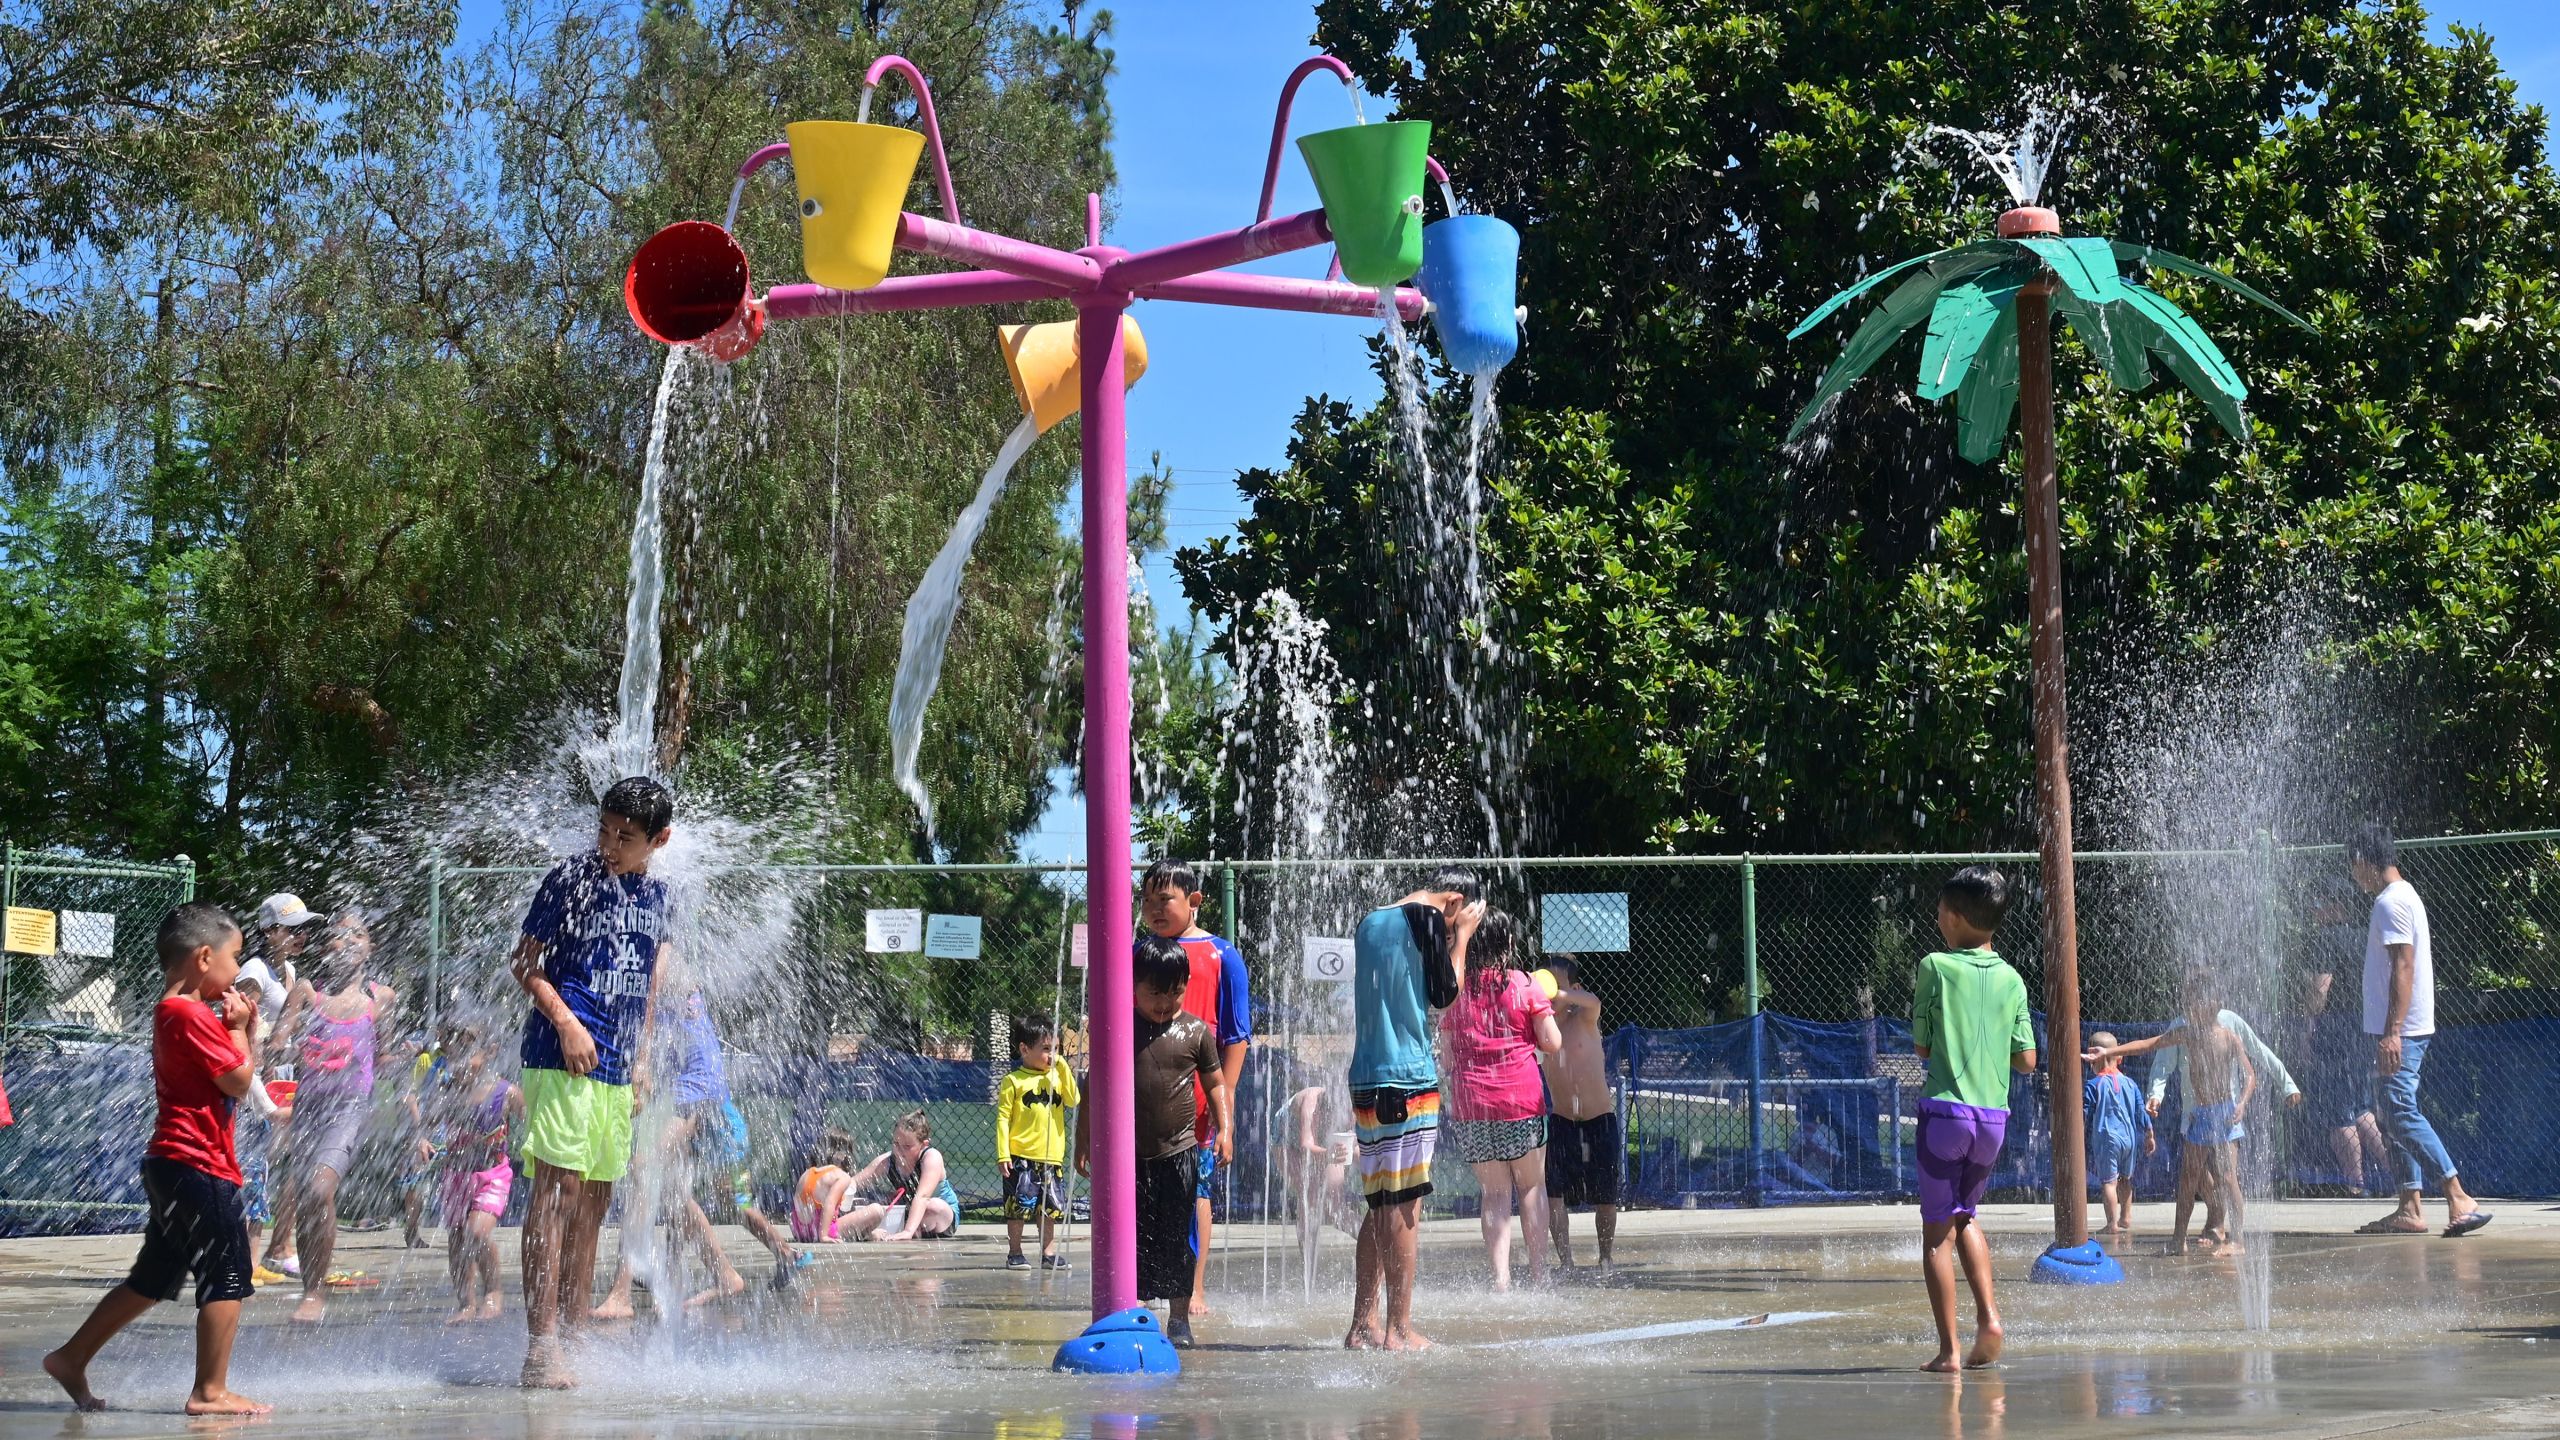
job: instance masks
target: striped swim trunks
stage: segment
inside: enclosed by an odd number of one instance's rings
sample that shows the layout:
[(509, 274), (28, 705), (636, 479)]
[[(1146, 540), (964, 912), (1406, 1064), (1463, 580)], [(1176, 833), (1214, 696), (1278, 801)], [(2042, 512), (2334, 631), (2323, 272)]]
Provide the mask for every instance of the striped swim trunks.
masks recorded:
[(1362, 1187), (1368, 1206), (1378, 1208), (1419, 1200), (1433, 1192), (1429, 1177), (1438, 1135), (1441, 1098), (1437, 1089), (1414, 1091), (1384, 1089), (1355, 1091), (1352, 1096)]

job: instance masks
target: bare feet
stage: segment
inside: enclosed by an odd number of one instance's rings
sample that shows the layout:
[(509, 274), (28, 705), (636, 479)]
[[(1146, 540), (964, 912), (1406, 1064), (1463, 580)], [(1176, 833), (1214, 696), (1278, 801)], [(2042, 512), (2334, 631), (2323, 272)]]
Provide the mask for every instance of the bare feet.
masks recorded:
[(2244, 1247), (2235, 1240), (2228, 1240), (2212, 1248), (2209, 1253), (2214, 1258), (2227, 1258), (2240, 1256), (2246, 1253)]
[(1370, 1324), (1355, 1322), (1346, 1335), (1344, 1346), (1347, 1350), (1368, 1350), (1388, 1348), (1383, 1331)]
[(88, 1388), (84, 1366), (74, 1365), (59, 1351), (47, 1353), (40, 1362), (41, 1368), (59, 1384), (79, 1411), (104, 1411), (107, 1405)]
[(319, 1325), (325, 1317), (327, 1305), (324, 1295), (316, 1291), (307, 1291), (289, 1318), (290, 1322), (299, 1325)]
[(1195, 1293), (1188, 1302), (1188, 1313), (1191, 1318), (1204, 1318), (1214, 1313), (1201, 1294)]
[(1384, 1348), (1394, 1352), (1419, 1352), (1434, 1348), (1434, 1344), (1408, 1324), (1389, 1333), (1386, 1338)]
[(199, 1390), (191, 1394), (184, 1407), (185, 1413), (194, 1417), (217, 1416), (262, 1416), (272, 1413), (273, 1407), (225, 1389), (218, 1388), (211, 1390)]
[(1923, 1371), (1933, 1373), (1956, 1374), (1959, 1370), (1956, 1354), (1952, 1348), (1943, 1348), (1937, 1355), (1921, 1367)]
[(479, 1306), (466, 1300), (457, 1310), (448, 1315), (442, 1323), (446, 1326), (474, 1323), (481, 1318)]
[(743, 1293), (747, 1287), (746, 1281), (733, 1271), (719, 1283), (694, 1294), (685, 1303), (687, 1309), (699, 1308)]
[(1994, 1317), (1978, 1322), (1976, 1340), (1965, 1362), (1965, 1369), (1985, 1369), (1997, 1363), (2004, 1348), (2005, 1331), (1998, 1319)]
[(504, 1312), (502, 1297), (493, 1292), (484, 1299), (477, 1313), (476, 1319), (483, 1321), (491, 1321), (502, 1318)]
[(603, 1321), (626, 1321), (635, 1318), (636, 1311), (628, 1294), (608, 1295), (606, 1300), (593, 1307), (588, 1314), (591, 1319)]
[(527, 1355), (519, 1377), (522, 1388), (564, 1390), (576, 1388), (578, 1382), (566, 1363), (555, 1340), (537, 1339), (529, 1341)]

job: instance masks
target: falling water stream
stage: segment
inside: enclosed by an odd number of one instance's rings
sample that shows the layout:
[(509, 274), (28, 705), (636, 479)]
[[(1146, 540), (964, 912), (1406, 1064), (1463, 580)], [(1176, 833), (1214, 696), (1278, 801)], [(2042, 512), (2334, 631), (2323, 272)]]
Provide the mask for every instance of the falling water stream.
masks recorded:
[(933, 810), (930, 796), (919, 775), (919, 756), (925, 710), (936, 688), (959, 599), (960, 586), (971, 551), (1012, 472), (1039, 434), (1035, 419), (1026, 415), (1004, 441), (969, 505), (962, 512), (906, 606), (899, 659), (891, 700), (890, 721), (894, 770), (899, 786), (916, 804), (930, 842), (933, 832)]
[(624, 649), (613, 725), (602, 764), (590, 778), (599, 793), (622, 776), (654, 774), (659, 768), (656, 735), (656, 700), (661, 670), (660, 613), (664, 577), (662, 495), (669, 468), (668, 444), (677, 397), (687, 384), (691, 353), (683, 347), (669, 347), (657, 390), (629, 546)]

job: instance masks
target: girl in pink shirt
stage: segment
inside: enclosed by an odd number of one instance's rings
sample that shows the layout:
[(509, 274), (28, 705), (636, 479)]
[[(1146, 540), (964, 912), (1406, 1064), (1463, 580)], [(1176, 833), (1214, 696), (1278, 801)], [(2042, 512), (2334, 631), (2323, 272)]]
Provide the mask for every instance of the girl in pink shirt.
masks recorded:
[(1524, 1232), (1534, 1284), (1546, 1281), (1549, 1219), (1544, 1184), (1547, 1109), (1537, 1055), (1559, 1051), (1562, 1041), (1549, 996), (1521, 969), (1518, 923), (1504, 911), (1487, 909), (1471, 948), (1459, 999), (1440, 1018), (1450, 1111), (1444, 1126), (1454, 1153), (1471, 1166), (1481, 1193), (1481, 1224), (1496, 1292), (1510, 1289), (1509, 1234), (1516, 1210)]

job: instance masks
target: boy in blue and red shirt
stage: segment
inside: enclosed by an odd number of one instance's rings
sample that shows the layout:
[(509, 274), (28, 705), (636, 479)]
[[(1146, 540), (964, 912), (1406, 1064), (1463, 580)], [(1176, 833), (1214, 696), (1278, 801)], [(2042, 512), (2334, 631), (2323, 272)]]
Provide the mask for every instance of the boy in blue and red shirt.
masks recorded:
[(190, 902), (165, 918), (156, 940), (165, 989), (153, 1015), (152, 1059), (158, 1111), (141, 1172), (149, 1209), (141, 1250), (126, 1280), (104, 1296), (73, 1337), (40, 1362), (83, 1412), (106, 1408), (87, 1386), (87, 1367), (111, 1337), (160, 1302), (177, 1300), (187, 1279), (195, 1279), (198, 1308), (195, 1379), (184, 1408), (189, 1415), (261, 1415), (271, 1408), (227, 1389), (228, 1363), (238, 1328), (240, 1302), (252, 1294), (252, 1263), (234, 1135), (235, 1107), (252, 1082), (249, 1035), (258, 1015), (257, 1000), (235, 989), (243, 934), (230, 916), (214, 905)]
[[(1211, 1028), (1218, 1046), (1223, 1080), (1229, 1097), (1235, 1096), (1252, 1030), (1249, 978), (1240, 951), (1227, 939), (1211, 934), (1195, 922), (1205, 899), (1196, 868), (1168, 858), (1152, 864), (1142, 883), (1142, 913), (1148, 932), (1181, 943), (1190, 969), (1182, 1009)], [(1195, 1278), (1188, 1311), (1205, 1316), (1205, 1279), (1209, 1261), (1218, 1138), (1207, 1089), (1195, 1081), (1197, 1151), (1201, 1158), (1195, 1205)]]
[(587, 1317), (599, 1233), (615, 1184), (628, 1170), (631, 1157), (634, 1077), (644, 1069), (642, 1050), (661, 966), (671, 957), (669, 887), (647, 874), (651, 858), (671, 839), (672, 795), (653, 779), (632, 776), (614, 784), (601, 799), (596, 850), (562, 861), (546, 875), (525, 916), (512, 968), (531, 1001), (520, 1052), (524, 1116), (520, 1152), (531, 1164), (532, 1193), (523, 1232), (528, 1348), (520, 1382), (529, 1387), (570, 1388), (576, 1383), (559, 1349), (558, 1330), (578, 1327)]

